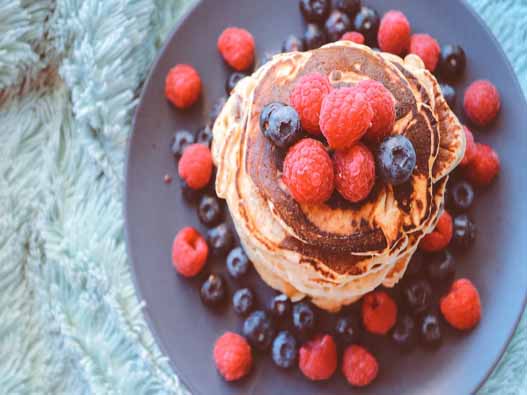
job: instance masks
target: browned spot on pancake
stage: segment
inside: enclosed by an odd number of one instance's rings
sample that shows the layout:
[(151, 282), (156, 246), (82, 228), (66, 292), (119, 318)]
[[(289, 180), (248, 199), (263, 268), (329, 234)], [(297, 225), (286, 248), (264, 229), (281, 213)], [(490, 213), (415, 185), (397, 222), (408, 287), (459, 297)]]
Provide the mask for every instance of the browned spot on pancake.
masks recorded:
[(421, 210), (424, 208), (423, 203), (421, 200), (417, 200), (416, 204), (418, 209)]

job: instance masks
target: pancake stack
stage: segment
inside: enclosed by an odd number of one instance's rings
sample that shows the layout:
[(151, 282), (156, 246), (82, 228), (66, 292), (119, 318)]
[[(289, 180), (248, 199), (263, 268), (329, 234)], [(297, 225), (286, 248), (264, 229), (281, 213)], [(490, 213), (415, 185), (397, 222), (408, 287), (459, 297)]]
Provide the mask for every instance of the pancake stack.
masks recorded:
[[(443, 97), (436, 79), (427, 71), (419, 58), (410, 54), (405, 60), (390, 54), (373, 52), (370, 48), (345, 41), (341, 41), (310, 52), (280, 54), (238, 84), (214, 125), (213, 158), (217, 167), (216, 190), (219, 197), (226, 200), (235, 226), (245, 250), (263, 280), (272, 287), (286, 294), (294, 301), (308, 296), (319, 308), (337, 312), (342, 306), (352, 303), (380, 285), (392, 287), (401, 279), (422, 237), (433, 230), (442, 212), (446, 185), (449, 175), (463, 158), (466, 143), (463, 128)], [(392, 134), (403, 134), (413, 143), (416, 152), (417, 164), (410, 180), (399, 187), (386, 184), (379, 179), (369, 197), (361, 203), (351, 204), (335, 194), (327, 203), (320, 205), (299, 204), (294, 200), (281, 180), (284, 151), (278, 149), (265, 138), (259, 127), (259, 117), (264, 106), (272, 102), (288, 103), (291, 91), (300, 77), (313, 71), (327, 75), (334, 87), (350, 86), (363, 79), (373, 79), (382, 83), (392, 94), (396, 103), (396, 121)]]

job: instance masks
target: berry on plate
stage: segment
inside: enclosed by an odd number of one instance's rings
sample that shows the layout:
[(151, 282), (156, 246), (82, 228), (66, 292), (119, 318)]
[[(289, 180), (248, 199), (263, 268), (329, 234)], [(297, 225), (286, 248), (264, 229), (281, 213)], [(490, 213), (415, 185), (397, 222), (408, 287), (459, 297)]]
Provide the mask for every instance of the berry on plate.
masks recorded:
[(211, 250), (211, 253), (215, 256), (224, 256), (229, 250), (233, 243), (233, 236), (231, 231), (229, 227), (226, 223), (222, 223), (214, 228), (210, 229), (207, 234), (207, 241)]
[(440, 47), (437, 41), (431, 36), (427, 34), (415, 34), (411, 36), (410, 47), (409, 52), (413, 54), (418, 55), (424, 62), (425, 66), (429, 71), (434, 72), (437, 66), (439, 60), (440, 54)]
[(420, 249), (426, 252), (438, 252), (446, 248), (449, 244), (452, 238), (453, 232), (453, 223), (451, 215), (445, 210), (440, 217), (434, 231), (426, 235), (421, 241), (419, 245)]
[(467, 115), (473, 123), (479, 126), (485, 126), (491, 123), (495, 119), (499, 112), (501, 107), (501, 100), (499, 92), (495, 86), (490, 81), (480, 80), (471, 84), (466, 90), (464, 98), (464, 108)]
[(235, 313), (241, 316), (247, 316), (252, 310), (254, 306), (254, 295), (252, 291), (248, 288), (242, 288), (235, 291), (232, 301)]
[(441, 312), (448, 323), (455, 328), (459, 330), (469, 330), (475, 327), (481, 319), (481, 310), (482, 310), (479, 292), (471, 281), (467, 279), (459, 279), (453, 283), (449, 293), (441, 299), (440, 306)]
[(193, 277), (200, 273), (204, 266), (208, 256), (208, 247), (204, 238), (199, 233), (197, 230), (191, 227), (187, 227), (180, 230), (173, 241), (172, 252), (172, 262), (178, 273), (186, 277)]
[(204, 195), (201, 199), (198, 208), (198, 217), (201, 223), (208, 227), (214, 226), (220, 223), (223, 216), (223, 212), (220, 200), (214, 196)]
[(448, 196), (448, 202), (449, 207), (455, 212), (465, 212), (469, 210), (473, 203), (475, 194), (474, 190), (470, 183), (463, 180), (459, 180), (449, 187)]
[(242, 247), (236, 247), (230, 251), (227, 257), (226, 263), (227, 269), (229, 273), (233, 278), (238, 279), (242, 278), (247, 274), (249, 270), (251, 265), (249, 259), (246, 254)]
[(333, 0), (333, 6), (340, 11), (345, 13), (352, 18), (360, 11), (361, 5), (361, 0)]
[(275, 102), (267, 105), (263, 108), (260, 117), (260, 126), (264, 136), (270, 140), (273, 144), (279, 148), (285, 149), (297, 142), (302, 136), (302, 129), (299, 115), (294, 108), (280, 103)]
[(440, 86), (441, 91), (451, 110), (454, 111), (455, 109), (456, 104), (457, 100), (457, 95), (456, 91), (454, 87), (448, 84), (442, 83)]
[(398, 310), (395, 302), (385, 291), (374, 291), (364, 296), (362, 303), (362, 321), (366, 330), (373, 334), (384, 335), (388, 333), (396, 323)]
[(469, 248), (474, 242), (476, 237), (477, 230), (475, 225), (471, 219), (465, 214), (460, 214), (454, 218), (454, 222), (453, 245), (460, 250), (465, 250)]
[(290, 368), (294, 366), (297, 360), (298, 352), (298, 347), (297, 342), (295, 338), (290, 332), (286, 331), (281, 331), (276, 337), (273, 342), (272, 347), (272, 358), (274, 362), (278, 367), (286, 369)]
[(206, 146), (210, 148), (212, 141), (213, 136), (212, 131), (212, 125), (209, 124), (202, 127), (196, 132), (196, 136), (195, 141), (197, 144), (201, 144)]
[(172, 140), (171, 151), (175, 158), (178, 159), (182, 156), (184, 150), (190, 145), (194, 144), (194, 135), (190, 132), (186, 130), (181, 130), (176, 132)]
[(270, 313), (274, 318), (279, 319), (283, 319), (290, 315), (292, 304), (288, 296), (284, 294), (280, 294), (273, 297), (269, 303), (269, 307), (268, 309)]
[(430, 307), (432, 300), (432, 288), (428, 281), (420, 279), (416, 279), (408, 282), (409, 283), (404, 284), (402, 292), (403, 299), (410, 312), (415, 315), (418, 315), (424, 312)]
[(432, 348), (436, 348), (441, 344), (442, 340), (442, 331), (440, 322), (439, 318), (436, 314), (432, 313), (428, 313), (421, 319), (420, 326), (420, 332), (421, 342), (426, 346)]
[(331, 336), (327, 335), (319, 335), (306, 343), (300, 348), (299, 355), (299, 367), (304, 376), (313, 381), (327, 380), (333, 375), (337, 368), (337, 348), (335, 342)]
[(365, 38), (366, 44), (372, 47), (377, 43), (377, 37), (380, 24), (380, 17), (377, 11), (367, 7), (363, 6), (359, 12), (355, 17), (354, 22), (354, 30), (362, 34)]
[(326, 21), (325, 26), (326, 31), (329, 42), (333, 42), (337, 41), (341, 38), (343, 34), (351, 30), (352, 28), (352, 23), (348, 15), (338, 10), (334, 10)]
[(315, 329), (316, 323), (316, 316), (314, 311), (311, 305), (307, 302), (301, 302), (293, 305), (293, 325), (295, 329), (299, 334), (304, 335), (309, 335)]
[(464, 51), (462, 47), (458, 45), (449, 45), (442, 46), (440, 57), (439, 69), (441, 76), (445, 79), (450, 81), (454, 81), (460, 78), (464, 73), (466, 66), (466, 56)]
[(192, 66), (183, 64), (178, 64), (170, 70), (166, 78), (165, 85), (165, 94), (168, 100), (177, 108), (182, 109), (186, 109), (190, 107), (198, 100), (201, 93), (201, 79), (199, 74)]
[(361, 201), (368, 197), (375, 183), (375, 162), (372, 152), (364, 145), (359, 143), (345, 151), (337, 151), (334, 156), (335, 179), (336, 187), (340, 194), (347, 200), (351, 202), (356, 203)]
[(501, 166), (498, 154), (489, 146), (484, 144), (476, 143), (476, 152), (473, 159), (464, 169), (463, 173), (467, 180), (477, 187), (484, 187), (490, 185), (497, 176), (499, 174)]
[(358, 324), (355, 318), (351, 314), (347, 314), (340, 317), (337, 322), (335, 328), (335, 335), (337, 339), (340, 343), (344, 345), (348, 345), (357, 342), (359, 337), (359, 329)]
[(374, 113), (363, 90), (356, 87), (347, 87), (332, 90), (324, 99), (322, 104), (320, 116), (320, 125), (322, 133), (326, 138), (330, 147), (334, 149), (344, 149), (349, 148), (356, 144), (364, 135), (371, 126), (373, 121)]
[(378, 150), (377, 159), (379, 172), (382, 178), (388, 183), (394, 185), (399, 185), (408, 181), (411, 177), (416, 165), (416, 152), (410, 140), (404, 136), (400, 135), (396, 135), (387, 138), (383, 141)]
[(393, 10), (386, 13), (383, 17), (381, 21), (378, 33), (378, 38), (379, 48), (383, 51), (392, 53), (398, 55), (404, 55), (409, 50), (411, 39), (411, 27), (409, 22), (403, 12)]
[(226, 381), (235, 381), (240, 379), (248, 374), (252, 365), (252, 354), (250, 346), (242, 336), (232, 332), (226, 332), (216, 341), (213, 352), (214, 361), (218, 370)]
[(227, 95), (231, 95), (232, 92), (238, 83), (240, 81), (244, 78), (247, 77), (247, 74), (242, 72), (234, 71), (228, 77), (225, 84), (225, 90), (227, 94)]
[(313, 23), (323, 23), (327, 18), (330, 12), (331, 4), (330, 0), (300, 0), (299, 6), (302, 14), (306, 22)]
[(317, 24), (309, 23), (306, 27), (303, 37), (304, 50), (311, 50), (316, 49), (322, 46), (327, 43), (327, 38), (325, 30)]
[(288, 187), (291, 194), (296, 201), (300, 203), (313, 204), (319, 204), (328, 200), (332, 195), (334, 188), (334, 175), (333, 164), (329, 155), (322, 144), (318, 141), (313, 139), (304, 139), (289, 149), (284, 161), (283, 168), (283, 182)]
[(254, 64), (255, 50), (255, 42), (251, 33), (244, 29), (235, 27), (229, 27), (224, 30), (218, 38), (217, 45), (219, 51), (225, 61), (234, 69), (240, 71), (244, 71), (250, 68)]
[(395, 326), (391, 334), (391, 336), (393, 343), (403, 350), (409, 350), (415, 345), (417, 337), (417, 330), (415, 321), (412, 315), (404, 314), (399, 317)]
[(450, 285), (454, 278), (456, 271), (456, 264), (454, 256), (448, 250), (444, 250), (428, 257), (430, 261), (427, 263), (426, 270), (428, 278), (432, 284), (437, 285)]
[(363, 34), (358, 32), (353, 31), (351, 32), (344, 33), (344, 34), (341, 38), (341, 40), (355, 42), (353, 43), (361, 44), (365, 44), (365, 38)]
[(211, 178), (213, 169), (212, 155), (208, 147), (201, 144), (192, 144), (185, 149), (181, 158), (178, 164), (178, 173), (181, 179), (185, 181), (190, 188), (197, 190), (204, 188), (209, 182)]
[(292, 52), (300, 52), (304, 50), (303, 45), (303, 41), (296, 36), (294, 35), (289, 35), (284, 41), (282, 44), (282, 51), (283, 53)]
[(472, 133), (468, 127), (464, 126), (464, 130), (466, 138), (466, 145), (465, 154), (461, 162), (460, 161), (460, 166), (467, 166), (476, 156), (477, 152), (477, 148), (474, 137)]
[(330, 92), (332, 88), (330, 83), (328, 77), (319, 73), (306, 74), (297, 82), (290, 95), (290, 103), (299, 115), (302, 127), (308, 132), (315, 135), (320, 134), (319, 118), (323, 100)]
[(252, 312), (243, 324), (243, 331), (244, 335), (253, 346), (260, 351), (264, 351), (269, 348), (273, 340), (274, 332), (273, 324), (270, 318), (266, 312), (259, 310)]
[(358, 345), (352, 345), (347, 347), (343, 356), (342, 371), (349, 384), (356, 387), (363, 387), (368, 385), (375, 380), (378, 374), (379, 367), (376, 358), (369, 352), (365, 348)]
[(180, 187), (181, 193), (185, 201), (190, 204), (194, 204), (201, 198), (202, 194), (202, 190), (196, 190), (192, 188), (190, 188), (188, 184), (183, 180), (180, 180)]
[(210, 274), (206, 281), (202, 285), (200, 292), (201, 299), (203, 303), (207, 306), (211, 307), (215, 307), (223, 303), (227, 295), (226, 283), (222, 276), (215, 274)]

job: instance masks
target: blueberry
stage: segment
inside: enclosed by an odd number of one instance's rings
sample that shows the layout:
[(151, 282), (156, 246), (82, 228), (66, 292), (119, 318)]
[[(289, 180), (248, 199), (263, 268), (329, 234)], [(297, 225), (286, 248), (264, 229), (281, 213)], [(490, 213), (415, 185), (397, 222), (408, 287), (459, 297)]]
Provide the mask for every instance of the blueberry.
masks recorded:
[(199, 129), (196, 133), (195, 141), (196, 143), (204, 145), (208, 147), (211, 145), (213, 136), (212, 131), (212, 126), (210, 125), (206, 125)]
[(198, 209), (198, 216), (202, 224), (203, 224), (209, 227), (217, 225), (221, 220), (223, 216), (222, 206), (218, 198), (213, 196), (204, 195), (201, 199)]
[(449, 207), (455, 212), (465, 212), (469, 210), (473, 203), (475, 195), (474, 190), (471, 184), (463, 180), (460, 180), (451, 185), (449, 189), (448, 196), (448, 201)]
[(408, 266), (405, 274), (405, 278), (411, 278), (418, 277), (422, 272), (424, 264), (424, 258), (423, 254), (419, 251), (417, 251), (412, 257)]
[(294, 35), (289, 35), (284, 41), (282, 45), (282, 51), (283, 53), (292, 52), (299, 52), (303, 51), (303, 45), (302, 40), (301, 40), (297, 37)]
[(228, 77), (225, 84), (225, 90), (228, 96), (229, 95), (230, 95), (240, 80), (241, 80), (246, 77), (247, 77), (247, 74), (240, 72), (232, 72)]
[(211, 274), (207, 279), (202, 285), (200, 293), (201, 299), (204, 304), (211, 307), (217, 306), (223, 303), (226, 297), (227, 292), (226, 288), (226, 284), (223, 278), (219, 275), (215, 274)]
[(421, 341), (426, 345), (431, 347), (435, 347), (439, 346), (442, 340), (442, 333), (439, 319), (436, 314), (430, 313), (424, 316), (420, 324), (420, 333)]
[(372, 47), (376, 46), (377, 40), (377, 36), (380, 24), (380, 16), (378, 12), (370, 8), (363, 6), (359, 12), (355, 17), (354, 22), (354, 30), (363, 34), (365, 38), (366, 44)]
[(252, 313), (245, 321), (243, 327), (243, 334), (252, 345), (259, 350), (264, 351), (270, 346), (273, 339), (274, 329), (270, 317), (263, 311), (258, 310)]
[(403, 297), (406, 304), (410, 310), (414, 314), (420, 314), (424, 312), (428, 309), (431, 304), (432, 300), (432, 289), (428, 281), (424, 280), (413, 280), (405, 284), (403, 288)]
[(350, 315), (342, 315), (338, 320), (336, 324), (335, 329), (336, 338), (344, 345), (348, 345), (357, 342), (359, 335), (359, 331), (357, 323), (355, 319)]
[(276, 337), (273, 342), (272, 347), (272, 358), (275, 364), (279, 367), (286, 369), (293, 367), (296, 363), (298, 351), (298, 347), (297, 342), (295, 338), (290, 332), (286, 331), (281, 331)]
[(295, 109), (289, 106), (284, 105), (280, 105), (276, 103), (271, 103), (262, 110), (260, 121), (260, 125), (263, 126), (262, 130), (265, 136), (276, 146), (284, 149), (292, 145), (300, 139), (302, 135), (302, 130), (299, 116)]
[(247, 316), (252, 310), (254, 306), (254, 294), (249, 288), (243, 288), (238, 290), (234, 293), (232, 303), (233, 301), (233, 308), (236, 313), (241, 316)]
[(327, 18), (330, 11), (330, 0), (300, 0), (299, 6), (302, 14), (306, 22), (323, 23)]
[(454, 81), (460, 78), (463, 74), (465, 70), (466, 66), (466, 56), (464, 51), (462, 47), (458, 45), (446, 45), (442, 47), (439, 66), (440, 73), (443, 78), (450, 81)]
[(227, 224), (223, 223), (216, 227), (209, 230), (207, 234), (207, 240), (213, 256), (222, 256), (226, 254), (229, 250), (233, 243), (233, 236), (231, 231)]
[(184, 149), (195, 142), (194, 135), (190, 132), (186, 130), (177, 131), (172, 140), (171, 148), (172, 153), (177, 160), (182, 156)]
[(209, 114), (210, 120), (210, 124), (213, 125), (223, 109), (227, 101), (227, 97), (223, 96), (221, 98), (217, 100), (215, 104), (213, 106)]
[(245, 276), (248, 272), (250, 268), (250, 263), (249, 259), (244, 251), (241, 247), (236, 247), (230, 251), (227, 257), (226, 264), (229, 273), (234, 279), (239, 279)]
[(352, 18), (360, 11), (361, 7), (361, 0), (333, 0), (333, 6), (340, 11), (344, 12), (345, 13), (351, 18)]
[(382, 142), (379, 149), (377, 158), (380, 174), (385, 181), (393, 185), (399, 185), (407, 182), (410, 178), (416, 165), (416, 152), (410, 140), (402, 135), (396, 135), (387, 138)]
[(269, 304), (269, 312), (273, 317), (281, 319), (286, 317), (290, 314), (291, 308), (291, 302), (287, 295), (283, 294), (275, 295), (271, 300)]
[(343, 34), (352, 30), (352, 24), (350, 18), (344, 13), (336, 10), (331, 13), (330, 17), (326, 20), (325, 27), (326, 31), (329, 42), (332, 42), (340, 40)]
[(319, 25), (315, 24), (308, 24), (304, 33), (303, 38), (304, 50), (311, 50), (316, 49), (322, 46), (327, 43), (327, 39), (326, 35), (325, 30), (320, 27)]
[(193, 204), (197, 202), (201, 197), (202, 195), (202, 191), (200, 190), (196, 190), (189, 187), (187, 183), (183, 180), (180, 180), (180, 186), (182, 195), (184, 199), (187, 203)]
[(466, 214), (462, 214), (454, 217), (453, 241), (453, 245), (457, 248), (461, 250), (465, 250), (472, 245), (475, 240), (477, 231), (476, 230), (476, 226)]
[(394, 343), (403, 349), (407, 350), (416, 344), (417, 332), (416, 324), (414, 320), (410, 315), (404, 314), (398, 318), (397, 322), (392, 332), (391, 337)]
[(298, 333), (304, 335), (308, 335), (314, 330), (316, 321), (315, 313), (311, 305), (307, 302), (301, 302), (294, 305), (293, 310), (293, 324)]
[(432, 284), (445, 285), (449, 285), (454, 278), (456, 270), (456, 265), (454, 257), (447, 249), (443, 251), (429, 256), (430, 260), (427, 264), (426, 269), (427, 274), (428, 278)]
[(457, 95), (455, 89), (455, 88), (450, 85), (446, 84), (440, 84), (441, 91), (451, 110), (455, 110), (456, 103), (457, 99)]

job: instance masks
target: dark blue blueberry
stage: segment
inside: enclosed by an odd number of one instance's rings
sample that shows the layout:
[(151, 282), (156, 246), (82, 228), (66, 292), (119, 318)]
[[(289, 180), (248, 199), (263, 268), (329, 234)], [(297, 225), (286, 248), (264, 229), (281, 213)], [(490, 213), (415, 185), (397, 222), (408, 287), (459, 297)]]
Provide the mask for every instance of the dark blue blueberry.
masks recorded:
[(221, 222), (223, 214), (222, 206), (218, 198), (214, 196), (205, 195), (201, 198), (198, 210), (198, 216), (202, 224), (206, 225), (208, 227), (214, 226)]
[(278, 103), (272, 103), (266, 106), (265, 106), (261, 113), (260, 122), (264, 135), (276, 146), (283, 149), (287, 148), (292, 145), (300, 139), (302, 135), (302, 130), (299, 116), (295, 109), (286, 105), (281, 105)]
[(217, 256), (224, 256), (231, 247), (233, 243), (233, 236), (231, 231), (228, 225), (223, 223), (216, 227), (209, 230), (207, 234), (207, 239), (212, 255)]
[(457, 99), (457, 96), (455, 88), (450, 85), (446, 84), (440, 84), (441, 91), (451, 110), (455, 110), (456, 103)]
[(234, 279), (239, 279), (245, 276), (248, 272), (250, 268), (250, 263), (249, 259), (244, 251), (242, 247), (236, 247), (230, 251), (227, 257), (226, 264), (229, 273)]
[(283, 53), (292, 52), (300, 52), (304, 50), (303, 47), (303, 42), (299, 38), (294, 35), (289, 35), (284, 41), (282, 45), (282, 51)]
[(263, 351), (269, 348), (272, 342), (274, 334), (274, 328), (270, 317), (263, 311), (258, 310), (250, 314), (250, 315), (245, 321), (243, 327), (243, 334), (251, 344), (257, 349)]
[(187, 183), (183, 180), (180, 180), (180, 187), (182, 195), (184, 199), (187, 203), (194, 204), (200, 199), (202, 195), (202, 191), (200, 190), (196, 190), (189, 187)]
[(233, 296), (233, 308), (236, 313), (241, 316), (246, 316), (253, 310), (254, 304), (254, 294), (249, 288), (243, 288), (236, 291)]
[(306, 22), (319, 23), (323, 23), (327, 18), (329, 14), (330, 10), (331, 4), (330, 0), (300, 0), (299, 6), (302, 14)]
[(293, 367), (296, 363), (298, 352), (298, 347), (297, 342), (295, 338), (292, 334), (287, 331), (281, 331), (276, 337), (273, 342), (272, 349), (272, 358), (275, 364), (279, 367), (286, 369)]
[(475, 194), (474, 189), (471, 184), (463, 180), (459, 180), (451, 185), (449, 188), (448, 197), (448, 204), (450, 209), (455, 212), (464, 212), (468, 211), (471, 207), (474, 201)]
[(226, 103), (228, 97), (222, 96), (213, 106), (211, 110), (209, 115), (210, 119), (210, 123), (213, 125)]
[(336, 337), (342, 345), (347, 345), (357, 342), (359, 337), (359, 327), (356, 321), (352, 315), (344, 315), (339, 318), (335, 327)]
[(420, 326), (420, 335), (422, 343), (427, 346), (435, 348), (441, 344), (442, 338), (442, 332), (439, 319), (437, 315), (432, 313), (429, 313), (422, 318)]
[(458, 45), (446, 45), (442, 47), (440, 59), (439, 64), (439, 69), (441, 76), (445, 79), (449, 81), (454, 81), (459, 79), (464, 73), (466, 66), (466, 56), (464, 51), (462, 47)]
[(361, 0), (333, 0), (333, 6), (340, 11), (344, 12), (345, 13), (351, 18), (355, 17), (355, 16), (361, 9)]
[(212, 126), (210, 125), (206, 125), (199, 129), (196, 133), (195, 142), (199, 144), (206, 145), (204, 146), (210, 147), (212, 140), (213, 136), (212, 131)]
[(352, 23), (349, 17), (344, 13), (336, 10), (331, 13), (325, 24), (326, 33), (329, 42), (334, 42), (340, 40), (344, 33), (348, 32), (352, 30)]
[(293, 323), (294, 327), (299, 334), (304, 335), (308, 335), (312, 333), (315, 327), (316, 321), (316, 317), (315, 312), (311, 305), (307, 302), (301, 302), (293, 305)]
[(247, 77), (247, 74), (240, 72), (232, 72), (228, 77), (226, 81), (225, 88), (227, 95), (230, 95), (232, 91), (236, 86), (239, 81), (244, 78)]
[(359, 12), (355, 17), (354, 22), (354, 30), (358, 32), (362, 33), (365, 38), (366, 44), (372, 47), (376, 46), (377, 40), (377, 36), (380, 24), (380, 16), (377, 11), (367, 7), (363, 6)]
[(453, 223), (454, 223), (453, 236), (453, 246), (461, 250), (465, 250), (469, 248), (474, 242), (476, 237), (477, 230), (475, 225), (469, 217), (465, 214), (462, 214), (455, 217)]
[(291, 302), (287, 295), (283, 294), (275, 295), (271, 300), (269, 304), (269, 311), (272, 316), (276, 318), (281, 319), (289, 316), (291, 309)]
[(182, 156), (184, 149), (195, 142), (194, 135), (190, 132), (186, 130), (182, 130), (177, 132), (176, 132), (172, 140), (171, 147), (171, 151), (175, 158), (178, 159)]
[(325, 30), (316, 24), (308, 24), (304, 33), (303, 37), (304, 49), (307, 50), (311, 50), (316, 49), (322, 46), (327, 43), (327, 38)]
[(432, 302), (432, 289), (430, 285), (426, 280), (419, 279), (417, 280), (412, 280), (407, 283), (403, 285), (403, 297), (406, 304), (410, 311), (414, 314), (420, 314), (426, 311), (430, 306)]
[(398, 318), (397, 322), (393, 330), (391, 335), (393, 342), (401, 348), (407, 350), (411, 348), (415, 345), (417, 338), (417, 330), (415, 320), (409, 314), (404, 314)]
[(380, 145), (377, 157), (378, 166), (381, 177), (388, 183), (394, 185), (399, 185), (407, 182), (410, 178), (416, 166), (416, 152), (410, 140), (404, 136), (397, 135), (386, 138)]
[(449, 285), (453, 281), (456, 271), (456, 265), (454, 256), (447, 250), (434, 254), (428, 255), (429, 262), (426, 264), (426, 268), (427, 276), (430, 281), (434, 285)]
[(227, 294), (226, 285), (225, 281), (220, 275), (216, 274), (211, 274), (203, 284), (201, 288), (200, 294), (202, 302), (206, 305), (212, 307), (218, 306), (224, 302)]

